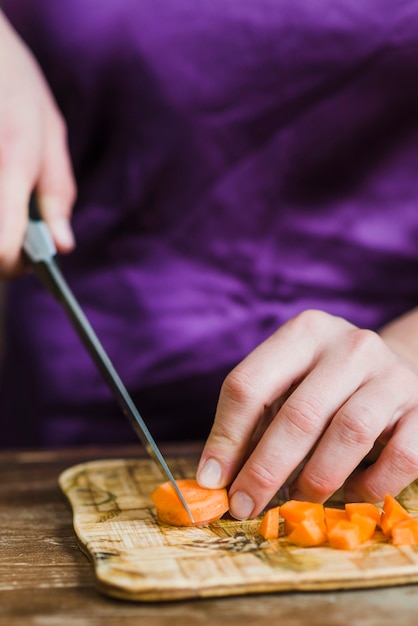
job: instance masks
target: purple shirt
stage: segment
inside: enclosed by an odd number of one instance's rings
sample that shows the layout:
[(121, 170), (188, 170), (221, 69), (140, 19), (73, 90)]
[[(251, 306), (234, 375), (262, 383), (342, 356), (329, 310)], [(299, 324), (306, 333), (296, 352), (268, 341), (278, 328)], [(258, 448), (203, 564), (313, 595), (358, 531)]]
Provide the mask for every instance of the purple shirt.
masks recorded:
[[(284, 1), (270, 0), (101, 0), (5, 0), (2, 6), (38, 58), (67, 121), (79, 193), (73, 222), (78, 244), (76, 251), (61, 260), (63, 271), (153, 433), (159, 440), (205, 436), (210, 428), (222, 379), (229, 370), (282, 323), (305, 308), (319, 308), (373, 330), (418, 304), (418, 2), (397, 0)], [(12, 283), (6, 313), (7, 344), (0, 389), (1, 445), (50, 445), (130, 441), (134, 436), (60, 307), (31, 276)]]

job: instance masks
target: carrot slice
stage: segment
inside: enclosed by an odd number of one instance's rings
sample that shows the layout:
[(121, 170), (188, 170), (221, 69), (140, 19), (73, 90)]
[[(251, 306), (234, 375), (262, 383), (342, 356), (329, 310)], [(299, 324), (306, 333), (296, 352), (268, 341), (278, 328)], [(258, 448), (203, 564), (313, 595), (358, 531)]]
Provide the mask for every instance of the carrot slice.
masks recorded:
[(384, 534), (388, 536), (392, 536), (392, 530), (399, 522), (412, 519), (409, 514), (395, 498), (388, 494), (384, 498), (383, 508), (380, 520), (380, 526)]
[(371, 503), (365, 502), (358, 502), (354, 503), (345, 503), (345, 509), (348, 519), (351, 520), (353, 514), (357, 514), (361, 516), (371, 518), (375, 520), (378, 525), (380, 522), (380, 518), (381, 514), (377, 506)]
[(339, 509), (331, 507), (324, 507), (325, 520), (327, 531), (331, 530), (336, 523), (341, 520), (348, 520), (347, 515), (345, 509)]
[(312, 518), (308, 518), (303, 520), (295, 526), (293, 531), (288, 536), (288, 541), (301, 547), (311, 547), (323, 544), (327, 539), (324, 522), (320, 520), (318, 521)]
[(328, 533), (328, 537), (329, 545), (333, 548), (348, 550), (354, 550), (361, 542), (361, 529), (359, 525), (348, 520), (339, 520)]
[[(226, 489), (209, 489), (201, 487), (194, 479), (181, 479), (176, 482), (189, 507), (194, 519), (194, 525), (198, 526), (205, 525), (218, 520), (229, 508), (228, 498)], [(159, 485), (151, 494), (151, 498), (156, 507), (158, 519), (162, 522), (176, 526), (191, 526), (193, 525), (184, 507), (170, 482), (169, 481)]]
[(411, 518), (411, 519), (402, 521), (396, 524), (392, 529), (392, 541), (393, 545), (418, 545), (418, 519)]
[(258, 531), (261, 536), (265, 539), (277, 539), (279, 536), (279, 513), (280, 507), (278, 506), (270, 509), (265, 513), (263, 517)]

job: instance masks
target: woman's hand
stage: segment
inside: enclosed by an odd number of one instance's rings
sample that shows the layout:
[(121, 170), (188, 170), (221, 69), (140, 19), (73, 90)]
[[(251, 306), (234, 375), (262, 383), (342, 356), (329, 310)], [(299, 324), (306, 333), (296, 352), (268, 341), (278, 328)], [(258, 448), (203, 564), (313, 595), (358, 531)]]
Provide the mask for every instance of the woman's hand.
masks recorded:
[[(345, 483), (346, 500), (380, 501), (388, 493), (396, 494), (418, 476), (418, 379), (413, 360), (407, 361), (408, 348), (397, 350), (398, 346), (406, 346), (408, 341), (402, 342), (402, 324), (395, 326), (395, 350), (389, 347), (392, 330), (387, 331), (388, 343), (377, 333), (360, 329), (342, 319), (317, 311), (306, 311), (288, 322), (256, 349), (228, 375), (221, 391), (215, 421), (201, 458), (197, 478), (201, 485), (214, 487), (230, 485), (230, 514), (239, 519), (257, 516), (296, 468), (301, 468), (289, 490), (292, 498), (323, 502)], [(354, 472), (377, 443), (383, 444), (383, 449), (374, 464)], [(416, 312), (408, 326), (418, 328)]]
[(31, 53), (13, 30), (0, 10), (0, 228), (0, 276), (13, 276), (23, 269), (21, 257), (21, 247), (27, 223), (29, 197), (35, 188), (41, 213), (48, 224), (59, 252), (68, 252), (73, 248), (74, 242), (69, 219), (75, 196), (75, 185), (67, 147), (65, 125), (39, 67)]

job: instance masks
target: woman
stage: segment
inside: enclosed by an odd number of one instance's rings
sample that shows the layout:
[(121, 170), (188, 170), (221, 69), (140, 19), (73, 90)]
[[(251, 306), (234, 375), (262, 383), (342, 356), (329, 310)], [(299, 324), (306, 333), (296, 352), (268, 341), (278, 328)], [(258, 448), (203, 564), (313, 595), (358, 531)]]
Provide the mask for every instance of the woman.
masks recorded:
[[(26, 222), (28, 197), (34, 188), (60, 253), (73, 252), (62, 258), (62, 269), (157, 439), (207, 437), (217, 405), (215, 421), (202, 457), (198, 478), (206, 486), (230, 485), (231, 513), (240, 519), (256, 515), (298, 466), (307, 461), (292, 486), (293, 496), (323, 501), (346, 481), (346, 498), (380, 500), (387, 491), (395, 494), (418, 475), (418, 351), (416, 306), (418, 293), (418, 185), (417, 58), (418, 23), (416, 2), (374, 1), (329, 3), (213, 0), (197, 4), (186, 0), (157, 3), (153, 0), (62, 1), (5, 0), (0, 34), (2, 103), (0, 107), (0, 207), (1, 267), (5, 277), (21, 273), (20, 248)], [(1, 391), (3, 445), (58, 445), (129, 440), (132, 434), (60, 308), (29, 274), (10, 283), (6, 316), (6, 344)], [(378, 460), (366, 470), (352, 474), (376, 443), (384, 446)], [(70, 226), (69, 218), (75, 194), (74, 177), (79, 191)], [(63, 128), (68, 129), (68, 151)]]

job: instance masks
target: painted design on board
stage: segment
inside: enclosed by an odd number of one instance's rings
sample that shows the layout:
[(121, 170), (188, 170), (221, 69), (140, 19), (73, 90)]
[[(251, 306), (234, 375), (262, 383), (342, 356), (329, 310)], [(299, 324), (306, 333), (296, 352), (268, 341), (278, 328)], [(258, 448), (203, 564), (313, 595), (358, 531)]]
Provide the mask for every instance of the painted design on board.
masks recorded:
[[(298, 589), (334, 589), (402, 584), (418, 581), (418, 550), (410, 547), (394, 547), (382, 534), (376, 533), (373, 539), (356, 551), (334, 550), (326, 546), (314, 548), (300, 548), (291, 544), (282, 535), (278, 540), (266, 541), (258, 533), (259, 520), (237, 521), (226, 517), (206, 527), (174, 527), (159, 523), (150, 498), (151, 491), (163, 480), (159, 470), (150, 460), (121, 460), (94, 461), (70, 468), (60, 476), (60, 485), (73, 510), (74, 529), (80, 544), (92, 561), (99, 589), (110, 595), (131, 600), (155, 600), (205, 596), (214, 596)], [(176, 478), (194, 477), (196, 462), (187, 459), (174, 459), (169, 462)], [(418, 514), (418, 483), (413, 483), (401, 494), (400, 501), (413, 514)], [(285, 487), (277, 495), (273, 504), (279, 504), (289, 497)], [(331, 506), (343, 505), (336, 494)]]

